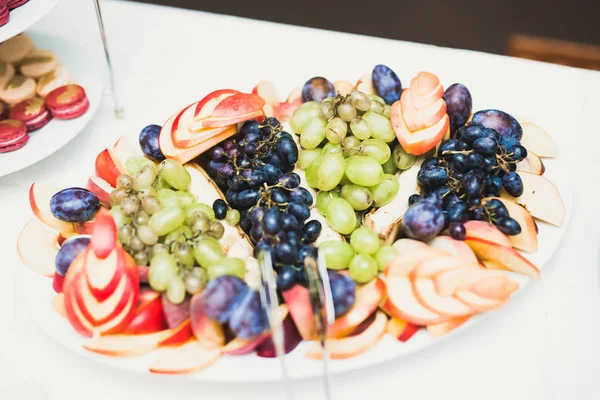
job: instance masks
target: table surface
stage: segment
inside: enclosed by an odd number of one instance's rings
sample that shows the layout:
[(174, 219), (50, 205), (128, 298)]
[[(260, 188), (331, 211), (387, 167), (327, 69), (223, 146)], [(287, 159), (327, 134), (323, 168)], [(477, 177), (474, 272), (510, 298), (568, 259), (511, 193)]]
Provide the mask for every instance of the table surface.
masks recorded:
[[(375, 367), (337, 376), (333, 379), (335, 399), (387, 398), (536, 399), (600, 399), (596, 363), (600, 353), (600, 303), (598, 197), (600, 190), (590, 188), (600, 177), (595, 163), (600, 145), (597, 117), (600, 106), (600, 73), (471, 52), (306, 29), (183, 10), (104, 0), (104, 14), (126, 120), (115, 121), (109, 96), (87, 129), (62, 150), (32, 167), (0, 179), (0, 248), (3, 285), (0, 297), (0, 398), (5, 399), (198, 399), (283, 399), (282, 387), (277, 384), (213, 385), (122, 373), (70, 353), (42, 333), (18, 305), (22, 286), (17, 284), (16, 268), (21, 268), (14, 246), (19, 229), (30, 216), (26, 199), (28, 187), (34, 180), (57, 184), (81, 178), (81, 169), (92, 172), (95, 154), (123, 134), (134, 139), (142, 126), (162, 122), (173, 112), (213, 89), (227, 87), (250, 90), (253, 83), (265, 78), (282, 81), (291, 74), (302, 78), (320, 74), (336, 78), (336, 63), (329, 61), (332, 49), (343, 55), (359, 48), (363, 56), (355, 61), (357, 71), (368, 71), (376, 61), (386, 63), (386, 54), (406, 54), (405, 74), (443, 68), (448, 80), (470, 82), (475, 87), (488, 87), (500, 101), (533, 118), (563, 140), (576, 189), (573, 217), (565, 239), (540, 280), (530, 285), (524, 294), (468, 331), (418, 354)], [(88, 44), (90, 50), (101, 63), (102, 52), (91, 1), (64, 0), (33, 29)], [(298, 399), (322, 399), (321, 383), (313, 379), (294, 383)], [(580, 195), (579, 187), (587, 187), (586, 195)]]

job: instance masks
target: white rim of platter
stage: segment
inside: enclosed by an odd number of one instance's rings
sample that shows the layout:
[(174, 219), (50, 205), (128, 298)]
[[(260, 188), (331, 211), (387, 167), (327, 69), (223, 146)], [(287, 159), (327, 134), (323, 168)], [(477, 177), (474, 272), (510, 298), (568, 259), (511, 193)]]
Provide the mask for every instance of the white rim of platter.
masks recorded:
[(27, 33), (34, 41), (37, 48), (49, 49), (56, 53), (60, 61), (73, 75), (77, 83), (85, 89), (90, 105), (88, 111), (80, 117), (70, 120), (61, 120), (53, 119), (44, 127), (31, 133), (29, 141), (24, 147), (15, 151), (6, 153), (0, 153), (0, 177), (19, 171), (40, 161), (51, 155), (66, 145), (82, 131), (97, 111), (102, 98), (102, 84), (100, 80), (102, 73), (98, 70), (102, 64), (95, 63), (85, 50), (70, 42), (59, 38), (33, 33)]
[(0, 42), (5, 41), (23, 32), (40, 20), (43, 17), (51, 11), (58, 4), (59, 0), (29, 0), (27, 3), (10, 11), (10, 18), (7, 24), (1, 27), (0, 28)]
[[(34, 273), (23, 266), (19, 266), (17, 276), (18, 292), (24, 307), (34, 320), (48, 335), (68, 349), (89, 359), (122, 370), (145, 375), (153, 375), (148, 369), (157, 352), (133, 358), (118, 358), (99, 355), (86, 350), (81, 346), (89, 340), (77, 334), (70, 324), (52, 308), (51, 301), (55, 295), (50, 280)], [(481, 321), (485, 321), (484, 317), (497, 312), (502, 312), (502, 308), (470, 319), (467, 323), (440, 338), (432, 339), (425, 329), (421, 329), (407, 342), (403, 343), (386, 334), (375, 347), (360, 355), (345, 360), (331, 360), (330, 371), (334, 374), (362, 369), (406, 356), (434, 345), (451, 336), (458, 335)], [(556, 185), (564, 202), (566, 214), (562, 227), (556, 227), (537, 220), (539, 228), (539, 248), (536, 253), (524, 255), (542, 270), (549, 265), (567, 230), (571, 217), (574, 199), (574, 190), (569, 175), (567, 148), (560, 146), (561, 138), (555, 138), (559, 144), (559, 149), (564, 151), (555, 159), (544, 159), (546, 170), (544, 175)], [(171, 379), (182, 379), (191, 381), (221, 383), (272, 382), (281, 379), (280, 363), (275, 359), (261, 358), (253, 354), (241, 356), (223, 356), (216, 363), (201, 371), (190, 375), (171, 376)], [(286, 356), (287, 367), (289, 376), (294, 379), (305, 379), (321, 376), (322, 369), (320, 361), (308, 359), (305, 355), (308, 343), (303, 341), (298, 347)], [(521, 287), (516, 294), (520, 294), (530, 282), (531, 278), (511, 273), (513, 279), (520, 283)], [(542, 283), (545, 276), (542, 271)]]

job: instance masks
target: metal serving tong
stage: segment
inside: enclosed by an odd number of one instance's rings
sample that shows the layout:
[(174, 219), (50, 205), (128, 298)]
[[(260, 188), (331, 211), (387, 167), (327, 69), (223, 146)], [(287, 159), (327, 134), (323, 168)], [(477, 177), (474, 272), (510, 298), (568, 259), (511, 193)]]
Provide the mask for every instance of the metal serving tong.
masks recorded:
[(316, 333), (321, 346), (324, 390), (325, 390), (326, 399), (331, 400), (332, 398), (329, 368), (330, 355), (327, 346), (327, 331), (329, 326), (334, 322), (335, 318), (334, 307), (328, 273), (323, 253), (318, 253), (317, 260), (308, 256), (305, 260), (305, 267), (308, 279), (309, 287), (309, 295), (315, 321)]
[(276, 290), (275, 274), (270, 253), (262, 250), (258, 256), (258, 260), (261, 276), (261, 284), (259, 290), (262, 307), (266, 311), (269, 326), (271, 330), (272, 341), (274, 345), (276, 355), (280, 363), (282, 374), (282, 381), (284, 385), (288, 400), (294, 400), (292, 384), (288, 374), (285, 358), (285, 354), (283, 324), (283, 319), (280, 312), (278, 297)]

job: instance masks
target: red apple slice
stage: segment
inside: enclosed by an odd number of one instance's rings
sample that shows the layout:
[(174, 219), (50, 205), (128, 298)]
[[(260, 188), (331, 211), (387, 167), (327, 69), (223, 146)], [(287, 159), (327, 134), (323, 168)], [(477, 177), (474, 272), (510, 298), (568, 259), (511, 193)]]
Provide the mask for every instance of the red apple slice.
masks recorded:
[(441, 256), (433, 258), (426, 259), (420, 262), (415, 269), (412, 275), (417, 278), (431, 278), (440, 273), (449, 270), (459, 268), (465, 265), (465, 262), (459, 258), (450, 256)]
[(452, 255), (458, 257), (466, 263), (469, 264), (476, 264), (478, 261), (476, 256), (473, 252), (469, 246), (462, 241), (456, 240), (448, 236), (439, 236), (428, 242), (428, 245), (435, 249)]
[(412, 97), (412, 102), (417, 110), (426, 107), (432, 104), (443, 96), (444, 90), (438, 77), (432, 73), (421, 71), (418, 75), (411, 80), (409, 91), (408, 91)]
[(63, 237), (67, 238), (75, 234), (72, 223), (70, 223), (58, 220), (52, 213), (50, 209), (50, 201), (53, 195), (57, 193), (60, 190), (39, 182), (34, 182), (29, 189), (29, 200), (32, 211), (37, 218), (47, 226), (60, 232)]
[(157, 353), (156, 359), (152, 363), (149, 369), (150, 372), (160, 374), (186, 374), (196, 372), (205, 368), (215, 363), (221, 355), (221, 348), (216, 348), (208, 351), (201, 343), (196, 340), (191, 340), (186, 343), (178, 347), (166, 348), (160, 349)]
[(103, 179), (99, 177), (95, 176), (90, 176), (85, 187), (97, 196), (102, 204), (103, 204), (110, 209), (110, 194), (114, 188), (107, 182)]
[(288, 306), (289, 312), (299, 332), (304, 340), (311, 340), (315, 335), (315, 329), (313, 314), (308, 289), (300, 285), (296, 285), (287, 291), (282, 292), (283, 297), (287, 306)]
[(394, 276), (386, 279), (389, 311), (393, 317), (400, 318), (417, 325), (424, 325), (438, 323), (444, 321), (446, 317), (430, 310), (422, 305), (418, 300), (413, 290), (411, 280), (407, 277)]
[(264, 80), (258, 83), (252, 90), (252, 94), (260, 96), (261, 98), (265, 100), (266, 104), (275, 104), (281, 102), (275, 86), (273, 82)]
[(52, 281), (52, 287), (56, 293), (63, 293), (64, 277), (55, 272)]
[(261, 111), (263, 106), (265, 105), (265, 100), (259, 96), (254, 94), (237, 93), (232, 96), (226, 97), (217, 104), (211, 116), (217, 119), (235, 118), (244, 115), (252, 114)]
[(540, 127), (532, 123), (522, 123), (523, 135), (520, 143), (529, 151), (540, 157), (556, 157), (558, 151), (557, 144), (547, 132)]
[(511, 247), (505, 247), (486, 240), (467, 236), (465, 241), (474, 251), (481, 260), (492, 260), (500, 263), (510, 270), (516, 272), (535, 278), (539, 278), (540, 273), (538, 268)]
[(438, 324), (432, 324), (427, 326), (426, 328), (432, 338), (436, 338), (440, 337), (461, 326), (469, 320), (471, 316), (469, 315), (467, 316), (452, 318), (446, 321), (442, 322)]
[(195, 104), (194, 111), (194, 120), (200, 120), (212, 116), (216, 107), (220, 102), (226, 98), (234, 95), (240, 92), (232, 89), (222, 89), (211, 92), (207, 95), (201, 100)]
[(504, 234), (495, 226), (485, 221), (481, 221), (471, 220), (464, 224), (466, 231), (466, 236), (472, 238), (476, 238), (485, 240), (496, 244), (500, 246), (507, 247), (511, 247), (510, 239)]
[(124, 137), (120, 137), (114, 144), (112, 149), (109, 149), (109, 152), (121, 174), (127, 173), (126, 166), (126, 162), (128, 158), (135, 155), (139, 155), (140, 153), (139, 147), (134, 147), (129, 140)]
[(375, 278), (370, 282), (360, 287), (356, 291), (355, 305), (344, 315), (336, 319), (334, 323), (327, 329), (327, 336), (331, 338), (336, 338), (345, 336), (350, 333), (373, 313), (381, 302), (385, 293), (385, 285), (381, 279)]
[(376, 92), (372, 84), (372, 75), (373, 74), (369, 73), (364, 75), (356, 82), (355, 89), (368, 95), (371, 94), (376, 94)]
[(518, 283), (510, 280), (507, 276), (489, 276), (474, 283), (470, 288), (471, 292), (481, 297), (496, 300), (507, 300), (519, 287)]
[(123, 332), (125, 334), (145, 334), (157, 332), (167, 329), (167, 325), (163, 315), (163, 309), (160, 294), (153, 291), (148, 291), (146, 296), (152, 295), (152, 299), (144, 299), (140, 305), (138, 305), (130, 322)]
[(431, 104), (421, 108), (416, 108), (412, 99), (411, 90), (407, 90), (402, 93), (400, 100), (402, 107), (403, 116), (407, 127), (411, 132), (420, 130), (431, 126), (438, 122), (446, 113), (446, 104), (442, 98), (439, 98)]
[(353, 90), (354, 89), (353, 85), (349, 82), (345, 80), (341, 80), (334, 82), (333, 85), (337, 93), (341, 94), (343, 96), (349, 95)]
[(469, 291), (459, 291), (455, 293), (455, 297), (462, 302), (472, 309), (476, 312), (485, 312), (493, 310), (501, 307), (506, 304), (506, 300), (502, 301), (503, 300), (490, 299), (479, 296)]
[(443, 116), (436, 124), (426, 128), (412, 132), (408, 128), (404, 119), (403, 113), (400, 100), (391, 105), (391, 120), (393, 128), (400, 143), (407, 152), (414, 155), (422, 155), (436, 146), (445, 136), (449, 129), (449, 119), (447, 115)]
[(401, 252), (396, 258), (389, 262), (384, 272), (385, 277), (402, 276), (409, 276), (422, 261), (443, 257), (445, 254), (424, 244), (423, 247), (419, 247), (412, 251), (406, 252)]
[(86, 350), (103, 355), (117, 357), (134, 357), (149, 353), (158, 348), (158, 343), (170, 334), (168, 330), (147, 334), (121, 334), (100, 336), (83, 345)]
[(474, 312), (469, 307), (455, 298), (450, 296), (443, 296), (439, 295), (432, 280), (424, 278), (415, 278), (413, 281), (413, 290), (417, 299), (427, 308), (438, 314), (450, 317), (466, 316), (471, 314)]
[(536, 155), (532, 152), (530, 152), (527, 157), (516, 165), (518, 171), (529, 172), (538, 175), (542, 175), (545, 171), (545, 167), (541, 159)]
[(518, 235), (508, 236), (508, 238), (512, 247), (529, 252), (535, 252), (538, 248), (538, 235), (534, 220), (530, 213), (523, 207), (509, 200), (500, 198), (495, 198), (502, 202), (508, 211), (511, 218), (515, 219), (519, 224), (521, 228), (521, 232)]
[[(383, 312), (377, 312), (375, 319), (371, 325), (364, 331), (358, 335), (345, 338), (335, 339), (328, 340), (328, 348), (329, 354), (332, 359), (346, 359), (357, 355), (363, 353), (373, 347), (381, 338), (385, 334), (387, 319)], [(313, 359), (322, 359), (321, 347), (319, 343), (313, 342), (307, 351), (306, 356)]]
[(173, 129), (171, 132), (171, 139), (174, 146), (181, 149), (186, 149), (203, 143), (211, 138), (220, 134), (230, 128), (228, 126), (217, 128), (205, 128), (201, 125), (203, 120), (196, 121), (194, 118), (194, 113), (197, 103), (195, 103), (183, 109), (177, 117), (178, 121), (177, 129)]
[(402, 342), (406, 342), (420, 329), (418, 325), (411, 324), (402, 319), (392, 317), (387, 323), (386, 331), (398, 340)]
[(59, 250), (56, 240), (56, 234), (50, 230), (36, 219), (30, 219), (22, 229), (17, 241), (17, 250), (20, 258), (25, 266), (31, 270), (41, 275), (48, 277), (53, 277), (55, 273), (55, 262), (57, 254)]
[(212, 117), (206, 118), (202, 120), (202, 124), (204, 128), (212, 128), (227, 127), (243, 122), (259, 118), (263, 116), (262, 107), (260, 110), (247, 114), (231, 117), (221, 117), (223, 118)]
[(429, 250), (429, 246), (426, 243), (412, 239), (403, 238), (398, 240), (393, 243), (393, 247), (401, 254), (408, 253), (415, 251), (421, 251), (425, 250), (425, 251)]
[(118, 176), (122, 173), (119, 169), (114, 160), (108, 148), (101, 152), (97, 155), (95, 162), (95, 175), (101, 178), (110, 184), (111, 186), (116, 187), (116, 183)]
[(565, 207), (559, 192), (553, 183), (543, 176), (525, 172), (519, 172), (524, 188), (524, 192), (520, 197), (516, 198), (509, 195), (502, 189), (501, 197), (505, 199), (510, 200), (525, 207), (533, 217), (557, 226), (561, 226), (564, 220), (565, 212)]
[(446, 271), (439, 274), (433, 278), (436, 291), (440, 296), (452, 296), (461, 286), (475, 281), (484, 277), (483, 273), (485, 270), (477, 266), (469, 266), (461, 268)]
[(67, 312), (66, 314), (64, 295), (63, 293), (57, 293), (57, 295), (52, 299), (51, 303), (54, 310), (60, 315), (66, 319), (67, 319)]
[(193, 338), (190, 319), (183, 322), (177, 327), (168, 331), (171, 332), (158, 343), (158, 347), (173, 346), (177, 346), (187, 342), (189, 339)]
[(95, 256), (102, 260), (107, 257), (117, 248), (121, 248), (117, 241), (117, 228), (111, 213), (106, 208), (100, 208), (94, 219), (93, 231), (92, 232), (92, 237), (90, 241), (90, 247)]
[(481, 263), (480, 264), (487, 269), (493, 270), (510, 271), (509, 269), (508, 269), (502, 264), (494, 260), (483, 260), (479, 262)]

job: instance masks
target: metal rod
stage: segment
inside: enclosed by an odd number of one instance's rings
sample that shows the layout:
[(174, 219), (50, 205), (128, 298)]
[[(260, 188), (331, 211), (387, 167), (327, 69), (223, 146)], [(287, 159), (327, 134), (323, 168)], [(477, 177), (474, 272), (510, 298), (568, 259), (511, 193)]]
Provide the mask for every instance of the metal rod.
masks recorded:
[(97, 20), (103, 44), (105, 55), (106, 60), (109, 72), (110, 84), (110, 91), (113, 97), (114, 104), (115, 110), (115, 114), (118, 119), (123, 119), (124, 115), (124, 110), (120, 103), (117, 95), (115, 81), (114, 76), (114, 72), (111, 61), (105, 29), (99, 0), (94, 0), (94, 3), (96, 12)]

